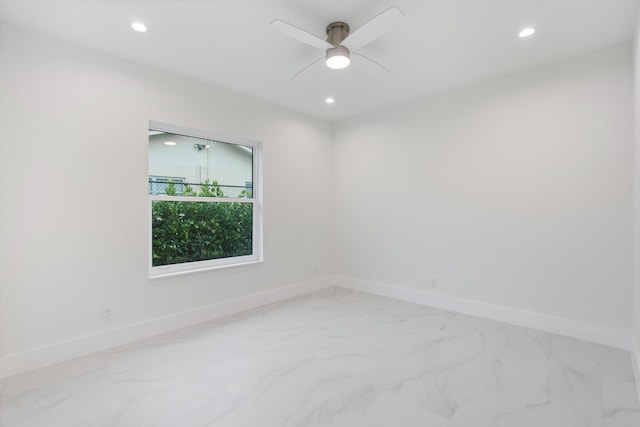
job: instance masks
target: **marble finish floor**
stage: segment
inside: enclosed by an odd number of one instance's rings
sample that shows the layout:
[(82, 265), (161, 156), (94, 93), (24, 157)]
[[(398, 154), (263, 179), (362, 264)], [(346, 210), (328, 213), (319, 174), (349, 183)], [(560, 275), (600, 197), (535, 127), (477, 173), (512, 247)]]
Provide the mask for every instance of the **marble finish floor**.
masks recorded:
[(493, 321), (338, 288), (331, 288), (316, 292), (62, 364), (5, 379), (0, 399), (0, 425), (7, 427), (141, 426), (148, 427), (252, 426), (269, 427), (331, 426), (336, 427), (491, 427), (640, 426), (640, 408), (637, 398), (629, 352)]

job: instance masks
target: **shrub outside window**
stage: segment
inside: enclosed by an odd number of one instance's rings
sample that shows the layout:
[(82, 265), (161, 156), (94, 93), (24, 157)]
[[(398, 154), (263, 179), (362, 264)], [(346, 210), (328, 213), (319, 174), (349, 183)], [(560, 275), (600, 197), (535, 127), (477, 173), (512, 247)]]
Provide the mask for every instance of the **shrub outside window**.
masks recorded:
[(210, 133), (150, 121), (149, 130), (149, 168), (148, 175), (150, 214), (150, 277), (168, 276), (177, 274), (252, 263), (262, 261), (261, 143), (216, 135)]

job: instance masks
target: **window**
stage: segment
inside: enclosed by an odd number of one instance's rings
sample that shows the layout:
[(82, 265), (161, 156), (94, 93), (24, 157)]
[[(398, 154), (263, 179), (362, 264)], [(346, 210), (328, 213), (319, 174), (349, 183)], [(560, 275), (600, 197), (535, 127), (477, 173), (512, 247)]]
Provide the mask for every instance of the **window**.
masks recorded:
[(150, 277), (158, 277), (262, 261), (261, 143), (231, 138), (160, 123), (150, 122), (149, 131), (149, 169), (148, 173), (150, 216)]

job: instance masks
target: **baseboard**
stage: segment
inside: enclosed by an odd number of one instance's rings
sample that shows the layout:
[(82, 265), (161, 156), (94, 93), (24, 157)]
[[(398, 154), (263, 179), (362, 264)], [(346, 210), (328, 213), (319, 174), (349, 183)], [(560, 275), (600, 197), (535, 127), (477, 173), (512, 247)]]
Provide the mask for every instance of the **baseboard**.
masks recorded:
[(350, 278), (342, 276), (328, 276), (316, 280), (249, 295), (215, 304), (144, 321), (56, 343), (22, 352), (5, 355), (0, 360), (0, 389), (2, 385), (2, 378), (51, 365), (118, 346), (206, 321), (242, 312), (257, 307), (331, 286), (338, 286), (397, 299), (504, 322), (628, 350), (632, 353), (640, 397), (640, 343), (636, 340), (632, 340), (630, 331), (503, 306), (392, 285)]
[(559, 317), (541, 313), (517, 309), (510, 307), (493, 304), (414, 289), (339, 276), (335, 276), (331, 284), (401, 300), (435, 307), (447, 310), (494, 320), (570, 337), (631, 351), (631, 331)]
[(254, 308), (324, 288), (332, 285), (331, 277), (324, 277), (315, 280), (249, 295), (230, 300), (137, 323), (48, 345), (22, 352), (5, 355), (2, 364), (2, 378), (62, 362), (139, 340), (218, 318), (242, 312)]

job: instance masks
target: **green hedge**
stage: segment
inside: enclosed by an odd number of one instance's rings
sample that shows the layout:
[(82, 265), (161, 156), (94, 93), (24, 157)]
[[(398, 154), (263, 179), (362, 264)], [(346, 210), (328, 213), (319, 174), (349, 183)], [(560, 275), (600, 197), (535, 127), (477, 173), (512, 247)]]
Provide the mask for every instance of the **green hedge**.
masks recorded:
[[(164, 201), (152, 201), (152, 265), (157, 266), (239, 256), (252, 254), (252, 228), (253, 218), (252, 211), (253, 205), (249, 203), (225, 202)], [(206, 180), (200, 187), (200, 192), (196, 194), (189, 185), (185, 185), (183, 196), (212, 197), (226, 197), (216, 182), (210, 183)], [(167, 195), (175, 195), (175, 186), (171, 182), (166, 190)]]

